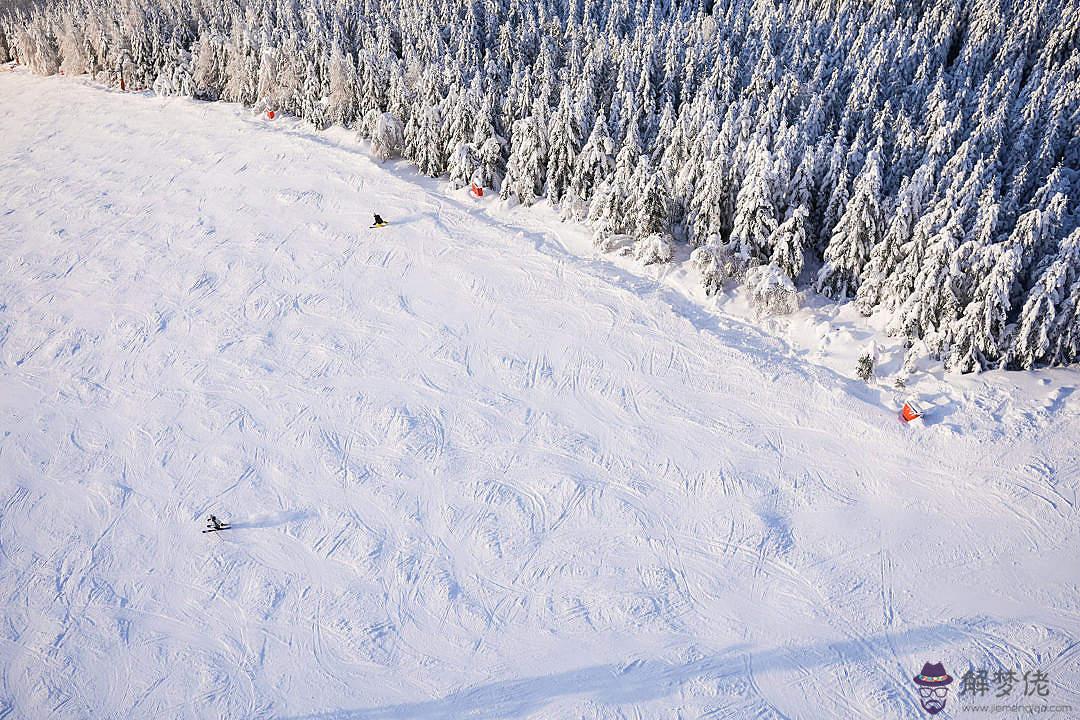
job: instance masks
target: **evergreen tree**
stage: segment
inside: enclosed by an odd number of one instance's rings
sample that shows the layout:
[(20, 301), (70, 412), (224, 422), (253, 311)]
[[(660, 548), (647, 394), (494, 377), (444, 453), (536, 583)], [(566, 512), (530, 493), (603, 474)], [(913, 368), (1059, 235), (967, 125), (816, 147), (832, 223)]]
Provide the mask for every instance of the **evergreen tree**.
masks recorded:
[(609, 180), (601, 183), (594, 194), (588, 210), (588, 220), (594, 232), (594, 239), (601, 242), (613, 235), (624, 234), (627, 229), (623, 212), (623, 200), (613, 181)]
[(230, 41), (226, 48), (226, 59), (224, 71), (225, 81), (221, 99), (246, 105), (252, 105), (257, 99), (259, 60), (247, 37), (247, 33), (239, 26), (234, 26)]
[(1022, 308), (1014, 341), (1009, 350), (1008, 361), (1017, 367), (1028, 369), (1044, 364), (1049, 365), (1071, 364), (1080, 361), (1080, 228), (1076, 228), (1062, 243), (1058, 251), (1051, 261), (1040, 271)]
[(277, 103), (278, 83), (278, 52), (270, 48), (264, 47), (260, 51), (256, 94), (257, 94), (256, 106), (262, 109), (280, 109)]
[(447, 159), (444, 151), (445, 143), (442, 132), (441, 112), (438, 106), (429, 106), (414, 116), (416, 129), (414, 135), (412, 159), (415, 161), (420, 172), (431, 177), (438, 177), (446, 171)]
[(614, 173), (609, 184), (610, 197), (607, 202), (611, 211), (609, 221), (617, 233), (625, 233), (631, 230), (637, 205), (636, 198), (640, 191), (639, 161), (641, 157), (641, 150), (635, 124), (628, 125), (626, 136), (615, 160)]
[(997, 363), (1004, 349), (1008, 347), (1008, 326), (1014, 288), (1021, 268), (1020, 255), (1017, 248), (1005, 243), (987, 248), (988, 260), (983, 263), (990, 268), (990, 272), (982, 278), (978, 285), (974, 300), (966, 305), (963, 316), (950, 329), (947, 365), (964, 373)]
[[(65, 13), (57, 35), (58, 49), (60, 60), (59, 71), (69, 76), (82, 75), (92, 70), (92, 63), (87, 51), (88, 45), (82, 25)], [(7, 62), (5, 37), (4, 33), (0, 31), (0, 62)]]
[(721, 236), (726, 220), (723, 214), (729, 189), (726, 174), (719, 160), (708, 161), (702, 180), (697, 186), (688, 206), (688, 235), (692, 247), (702, 247), (711, 236)]
[(450, 157), (448, 165), (449, 184), (452, 188), (456, 189), (469, 186), (481, 165), (479, 155), (471, 143), (460, 143)]
[(602, 110), (597, 116), (588, 140), (576, 160), (572, 187), (578, 197), (586, 201), (592, 198), (598, 184), (611, 173), (614, 165), (613, 153), (614, 145), (609, 133), (607, 122)]
[(372, 153), (379, 159), (383, 161), (399, 156), (404, 144), (404, 129), (398, 119), (388, 112), (379, 113), (373, 109), (370, 113), (375, 116), (374, 122), (370, 123), (372, 130)]
[(855, 184), (854, 197), (847, 205), (834, 230), (824, 256), (825, 263), (817, 276), (816, 287), (818, 291), (835, 298), (853, 298), (858, 288), (862, 271), (869, 258), (871, 250), (881, 238), (883, 219), (880, 207), (881, 180), (878, 159), (879, 147), (870, 154)]
[(771, 186), (772, 160), (769, 153), (759, 142), (754, 143), (751, 152), (753, 159), (747, 176), (736, 198), (734, 225), (731, 236), (731, 241), (738, 256), (745, 262), (752, 264), (767, 262), (772, 253), (770, 242), (777, 228), (777, 214), (773, 202), (774, 193)]
[(576, 159), (579, 152), (579, 133), (570, 100), (570, 91), (564, 87), (558, 109), (552, 119), (552, 125), (548, 147), (546, 188), (548, 197), (551, 202), (557, 204), (561, 202), (567, 191), (571, 189)]
[(203, 35), (195, 46), (193, 54), (193, 77), (195, 97), (205, 100), (216, 100), (220, 98), (222, 84), (223, 72), (221, 57), (218, 46), (209, 35)]
[(480, 147), (478, 153), (479, 164), (471, 180), (481, 187), (492, 188), (500, 188), (505, 173), (506, 161), (505, 142), (499, 136), (490, 136)]
[[(910, 242), (915, 225), (922, 213), (929, 189), (928, 166), (923, 166), (911, 179), (905, 179), (899, 193), (899, 202), (887, 225), (881, 241), (872, 249), (870, 258), (861, 275), (861, 280), (856, 297), (856, 305), (862, 314), (869, 316), (880, 301), (884, 301), (890, 309), (897, 307), (903, 298), (888, 293), (889, 287), (896, 287), (896, 283), (888, 284), (889, 276), (900, 278), (897, 268), (901, 267), (902, 251)], [(912, 263), (904, 266), (913, 268)]]
[(503, 199), (514, 197), (523, 205), (532, 205), (542, 196), (546, 173), (545, 163), (547, 154), (541, 131), (533, 116), (515, 121), (511, 142), (511, 150), (501, 191)]
[(778, 226), (768, 244), (773, 248), (770, 262), (784, 272), (793, 282), (798, 280), (804, 268), (806, 250), (808, 243), (806, 224), (809, 213), (804, 204), (792, 209), (787, 219)]
[(639, 237), (644, 237), (655, 234), (667, 234), (669, 230), (669, 219), (668, 192), (661, 174), (654, 171), (649, 161), (645, 157), (641, 161), (643, 165), (641, 176), (647, 179), (645, 188), (640, 197), (636, 213), (635, 234)]
[(359, 85), (355, 66), (352, 60), (335, 44), (332, 51), (329, 67), (329, 87), (330, 93), (328, 98), (327, 119), (332, 123), (348, 127), (360, 116)]
[(476, 152), (477, 166), (470, 181), (481, 187), (497, 189), (500, 184), (505, 173), (506, 159), (506, 141), (498, 135), (490, 118), (493, 114), (491, 104), (485, 104), (486, 109), (481, 111), (475, 122), (472, 145)]

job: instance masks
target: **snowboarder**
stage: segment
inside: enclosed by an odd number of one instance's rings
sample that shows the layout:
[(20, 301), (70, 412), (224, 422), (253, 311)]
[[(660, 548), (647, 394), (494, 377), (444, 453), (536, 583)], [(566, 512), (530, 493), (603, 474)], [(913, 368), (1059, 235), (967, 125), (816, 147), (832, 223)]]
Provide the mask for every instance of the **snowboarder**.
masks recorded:
[(374, 216), (374, 222), (371, 228), (376, 228), (384, 226), (388, 224), (379, 214), (375, 213)]

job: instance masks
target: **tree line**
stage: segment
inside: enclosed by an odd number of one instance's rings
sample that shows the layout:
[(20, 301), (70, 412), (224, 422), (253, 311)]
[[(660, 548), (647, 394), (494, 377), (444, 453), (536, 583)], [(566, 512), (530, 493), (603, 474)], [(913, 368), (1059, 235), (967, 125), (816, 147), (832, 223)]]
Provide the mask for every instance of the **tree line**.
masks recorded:
[(888, 332), (924, 342), (949, 367), (963, 372), (992, 367), (1021, 368), (1076, 363), (1080, 355), (1080, 0), (820, 0), (42, 0), (10, 7), (0, 22), (0, 61), (15, 59), (39, 73), (89, 74), (103, 83), (289, 112), (321, 128), (334, 124), (355, 128), (379, 157), (405, 157), (430, 177), (447, 176), (456, 187), (476, 183), (528, 205), (545, 198), (565, 215), (588, 222), (602, 244), (626, 236), (645, 263), (670, 259), (672, 244), (688, 243), (709, 293), (757, 268), (888, 319)]

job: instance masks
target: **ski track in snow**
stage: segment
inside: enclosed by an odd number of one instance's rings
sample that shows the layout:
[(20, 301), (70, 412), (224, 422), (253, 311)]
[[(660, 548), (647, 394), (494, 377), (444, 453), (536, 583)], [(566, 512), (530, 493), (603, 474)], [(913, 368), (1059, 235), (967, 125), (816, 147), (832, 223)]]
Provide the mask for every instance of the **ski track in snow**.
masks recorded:
[[(911, 675), (939, 658), (955, 676), (971, 667), (1049, 668), (1055, 702), (1080, 706), (1077, 413), (1053, 407), (985, 440), (904, 425), (849, 381), (798, 359), (752, 326), (702, 310), (662, 285), (600, 259), (578, 258), (558, 240), (565, 228), (520, 225), (409, 171), (389, 172), (345, 141), (310, 133), (291, 121), (269, 123), (233, 106), (107, 92), (76, 80), (0, 74), (0, 351), (0, 717), (520, 718), (902, 718), (921, 713)], [(234, 524), (228, 533), (199, 533), (209, 511)], [(384, 230), (367, 229), (373, 209), (392, 221)]]

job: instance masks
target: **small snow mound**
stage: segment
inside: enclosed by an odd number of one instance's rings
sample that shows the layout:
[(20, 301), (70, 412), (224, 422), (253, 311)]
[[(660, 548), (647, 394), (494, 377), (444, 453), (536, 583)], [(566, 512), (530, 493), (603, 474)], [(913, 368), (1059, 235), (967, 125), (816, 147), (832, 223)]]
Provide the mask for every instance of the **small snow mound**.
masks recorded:
[(799, 296), (790, 278), (777, 265), (769, 264), (751, 268), (745, 273), (744, 286), (750, 294), (751, 303), (760, 316), (788, 315), (799, 308)]
[(644, 265), (667, 263), (671, 261), (673, 256), (673, 250), (671, 240), (665, 233), (653, 233), (637, 241), (633, 250), (635, 258)]
[(714, 295), (721, 290), (725, 281), (731, 279), (743, 279), (746, 269), (745, 260), (737, 256), (729, 246), (723, 243), (719, 235), (711, 235), (704, 244), (693, 251), (690, 257), (691, 264), (701, 273), (703, 286), (707, 295)]
[(616, 252), (620, 254), (630, 254), (633, 250), (634, 244), (634, 240), (632, 236), (623, 234), (607, 235), (598, 234), (594, 237), (593, 244), (595, 249), (600, 252), (605, 253), (609, 253)]

